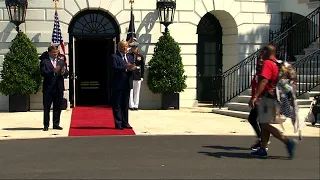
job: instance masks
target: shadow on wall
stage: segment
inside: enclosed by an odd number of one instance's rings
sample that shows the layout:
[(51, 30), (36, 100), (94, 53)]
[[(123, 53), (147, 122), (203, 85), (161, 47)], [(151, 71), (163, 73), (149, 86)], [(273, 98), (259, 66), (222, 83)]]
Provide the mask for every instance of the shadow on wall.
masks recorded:
[[(0, 55), (5, 55), (8, 51), (9, 53), (9, 48), (11, 44), (11, 40), (15, 37), (16, 33), (15, 29), (15, 25), (12, 23), (8, 23), (2, 32), (0, 32)], [(13, 37), (11, 32), (15, 32)], [(0, 66), (2, 66), (1, 64)]]
[[(9, 47), (11, 44), (11, 42), (14, 38), (16, 34), (15, 25), (12, 23), (8, 23), (2, 32), (0, 32), (0, 43), (1, 41), (0, 50), (0, 55), (4, 55), (5, 54), (9, 51)], [(48, 45), (48, 43), (37, 43), (41, 41), (40, 40), (41, 33), (37, 33), (37, 34), (32, 37), (31, 36), (31, 41), (35, 43), (34, 45), (37, 47), (47, 47)]]
[[(152, 38), (152, 34), (150, 34), (152, 30), (153, 29), (157, 19), (158, 19), (158, 15), (157, 11), (153, 11), (155, 12), (150, 12), (145, 16), (140, 25), (136, 31), (137, 35), (138, 35), (137, 39), (140, 44), (139, 51), (145, 58), (145, 60), (146, 60), (149, 50)], [(140, 103), (139, 108), (144, 109), (160, 109), (161, 105), (161, 96), (157, 94), (153, 94), (149, 89), (147, 84), (147, 80), (148, 70), (147, 65), (146, 63), (145, 71), (144, 75), (145, 75), (144, 81), (142, 82), (140, 94)]]
[(34, 42), (40, 42), (40, 39), (41, 33), (37, 33), (34, 37), (31, 38), (31, 41)]
[[(241, 24), (238, 28), (242, 30), (241, 31), (240, 30), (238, 35), (239, 49), (239, 61), (241, 61), (252, 54), (265, 45), (269, 43), (269, 30), (276, 30), (280, 29), (281, 25), (281, 14), (280, 12), (278, 13), (273, 13), (270, 17), (270, 19), (266, 18), (261, 18), (261, 16), (257, 16), (253, 15), (253, 21), (258, 26), (246, 25), (248, 24)], [(273, 7), (266, 3), (266, 12), (274, 12)], [(248, 28), (244, 27), (248, 26)]]
[[(145, 55), (147, 54), (149, 49), (149, 45), (151, 42), (151, 34), (149, 34), (152, 30), (158, 17), (157, 11), (153, 11), (155, 12), (149, 12), (142, 21), (136, 32), (139, 36), (138, 38), (138, 42), (141, 44), (140, 49), (140, 53)], [(144, 28), (145, 32), (144, 34), (141, 34), (141, 32)]]
[(2, 32), (0, 32), (0, 42), (7, 42), (9, 37), (10, 36), (12, 31), (15, 32), (16, 32), (15, 29), (15, 25), (12, 23), (8, 23)]

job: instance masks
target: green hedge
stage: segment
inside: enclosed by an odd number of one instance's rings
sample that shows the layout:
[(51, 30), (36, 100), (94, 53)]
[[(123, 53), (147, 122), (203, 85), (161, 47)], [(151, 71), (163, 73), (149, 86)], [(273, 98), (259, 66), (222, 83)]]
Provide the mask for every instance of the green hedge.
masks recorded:
[(1, 71), (0, 92), (5, 95), (25, 95), (34, 94), (38, 92), (40, 88), (42, 82), (42, 78), (40, 74), (40, 65), (38, 56), (37, 51), (35, 47), (29, 38), (23, 32), (19, 32), (13, 41), (9, 52), (5, 56), (3, 64), (3, 70)]
[(176, 93), (183, 92), (187, 86), (185, 81), (187, 77), (184, 73), (184, 67), (182, 61), (181, 55), (180, 54), (181, 50), (178, 43), (173, 39), (169, 33), (164, 33), (159, 39), (156, 45), (152, 59), (148, 63), (149, 66), (147, 83), (149, 88), (154, 94), (167, 93)]

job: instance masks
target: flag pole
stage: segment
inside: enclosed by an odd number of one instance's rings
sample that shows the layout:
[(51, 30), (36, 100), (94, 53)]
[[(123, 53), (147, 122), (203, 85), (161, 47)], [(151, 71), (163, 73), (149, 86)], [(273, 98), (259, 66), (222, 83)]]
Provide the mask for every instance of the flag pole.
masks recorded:
[[(66, 107), (67, 105), (66, 110), (70, 110), (71, 105), (70, 101), (68, 97), (64, 97), (66, 96), (64, 94), (63, 99), (66, 99), (67, 101)], [(53, 1), (55, 4), (55, 13), (57, 13), (59, 0), (53, 0)], [(66, 69), (68, 69), (68, 61), (66, 57), (64, 56), (65, 57), (64, 61), (65, 60), (66, 65)], [(59, 49), (59, 53), (62, 53), (60, 51)], [(64, 54), (64, 53), (63, 51), (63, 56)], [(64, 48), (63, 50), (64, 51)]]
[[(131, 5), (131, 18), (133, 18), (133, 8), (134, 0), (130, 0), (129, 2)], [(130, 41), (132, 42), (134, 37), (133, 30), (134, 23), (132, 23), (131, 26), (132, 32), (131, 33), (131, 37)]]
[(53, 0), (53, 1), (55, 4), (55, 10), (56, 12), (58, 8), (58, 4), (59, 0)]

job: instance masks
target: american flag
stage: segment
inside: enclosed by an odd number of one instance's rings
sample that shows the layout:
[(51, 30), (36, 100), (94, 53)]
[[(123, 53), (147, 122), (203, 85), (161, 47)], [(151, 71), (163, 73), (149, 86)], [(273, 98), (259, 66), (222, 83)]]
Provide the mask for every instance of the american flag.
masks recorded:
[(126, 41), (133, 40), (131, 39), (136, 38), (135, 28), (134, 19), (134, 15), (132, 9), (131, 11), (131, 15), (128, 31)]
[(60, 26), (58, 14), (56, 9), (54, 19), (54, 26), (52, 36), (52, 43), (55, 45), (59, 46), (60, 54), (65, 54), (65, 48), (64, 43), (62, 37)]

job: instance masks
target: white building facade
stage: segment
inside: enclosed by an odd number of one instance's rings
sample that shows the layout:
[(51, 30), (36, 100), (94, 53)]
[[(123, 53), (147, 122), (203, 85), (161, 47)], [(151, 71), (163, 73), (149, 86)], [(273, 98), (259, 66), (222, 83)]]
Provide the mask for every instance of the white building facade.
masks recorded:
[[(291, 12), (305, 16), (317, 8), (306, 0), (176, 0), (177, 7), (173, 24), (169, 26), (169, 30), (174, 39), (180, 44), (182, 58), (187, 78), (187, 87), (184, 92), (180, 93), (180, 107), (196, 107), (198, 101), (210, 101), (212, 86), (211, 80), (213, 75), (230, 68), (268, 42), (269, 34), (269, 29), (276, 29), (280, 27), (281, 21), (281, 12)], [(60, 0), (58, 4), (58, 12), (60, 20), (60, 24), (66, 46), (69, 69), (74, 75), (66, 83), (65, 97), (69, 97), (71, 102), (79, 105), (94, 104), (98, 105), (110, 102), (110, 71), (109, 56), (116, 48), (115, 44), (126, 37), (130, 19), (130, 5), (129, 0)], [(50, 0), (31, 0), (27, 11), (26, 22), (20, 25), (20, 30), (26, 33), (37, 48), (39, 54), (46, 51), (51, 42), (54, 14), (54, 3)], [(135, 0), (134, 6), (135, 26), (138, 41), (140, 44), (139, 51), (145, 58), (147, 64), (151, 59), (155, 45), (164, 30), (164, 26), (159, 23), (156, 7), (156, 0)], [(14, 25), (10, 23), (4, 2), (0, 2), (0, 71), (5, 55), (8, 51), (12, 40), (16, 34)], [(146, 68), (146, 76), (141, 88), (140, 103), (140, 109), (159, 109), (161, 105), (161, 95), (151, 93), (146, 82), (148, 72)], [(42, 95), (40, 91), (37, 95), (31, 95), (31, 109), (42, 109)], [(9, 111), (9, 100), (7, 96), (0, 95), (0, 111)]]

